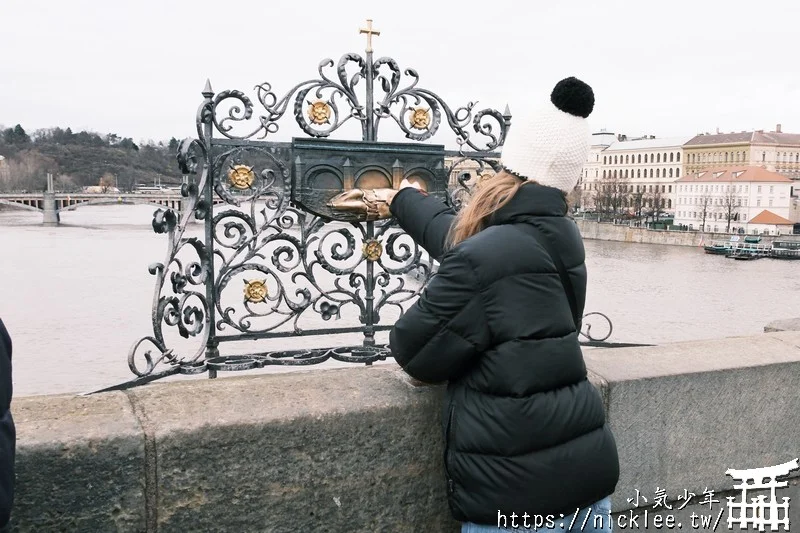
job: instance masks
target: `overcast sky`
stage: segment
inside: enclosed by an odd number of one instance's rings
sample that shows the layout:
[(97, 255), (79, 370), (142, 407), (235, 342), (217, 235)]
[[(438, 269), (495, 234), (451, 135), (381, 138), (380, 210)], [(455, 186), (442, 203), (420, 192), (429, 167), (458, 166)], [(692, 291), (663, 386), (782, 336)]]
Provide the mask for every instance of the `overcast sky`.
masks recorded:
[[(194, 135), (194, 118), (206, 77), (216, 91), (239, 88), (254, 97), (253, 86), (267, 80), (281, 94), (299, 81), (315, 77), (318, 62), (350, 52), (363, 53), (366, 42), (357, 31), (368, 17), (382, 34), (374, 39), (375, 55), (394, 57), (402, 68), (417, 68), (421, 85), (441, 95), (454, 108), (476, 99), (480, 106), (511, 107), (545, 99), (558, 79), (574, 74), (594, 87), (597, 107), (589, 119), (593, 130), (605, 129), (630, 135), (687, 136), (706, 131), (771, 130), (780, 122), (784, 131), (800, 133), (800, 4), (797, 0), (745, 2), (715, 0), (514, 2), (506, 0), (447, 2), (424, 2), (239, 0), (235, 2), (144, 0), (129, 2), (76, 0), (0, 0), (0, 31), (4, 37), (0, 61), (0, 125), (22, 124), (27, 130), (58, 126), (157, 140)], [(278, 139), (301, 134), (291, 116), (286, 116)]]

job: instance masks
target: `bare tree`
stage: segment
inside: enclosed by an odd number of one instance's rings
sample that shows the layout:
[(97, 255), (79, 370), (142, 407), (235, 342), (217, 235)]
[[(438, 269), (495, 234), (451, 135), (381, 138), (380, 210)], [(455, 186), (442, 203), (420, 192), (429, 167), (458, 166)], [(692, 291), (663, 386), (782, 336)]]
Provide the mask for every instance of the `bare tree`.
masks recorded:
[(623, 205), (623, 201), (626, 195), (626, 191), (627, 185), (623, 184), (619, 177), (613, 175), (602, 179), (598, 183), (598, 188), (595, 192), (594, 199), (597, 210), (600, 214), (609, 215), (617, 215), (620, 211)]
[(655, 190), (647, 194), (648, 215), (657, 223), (663, 211), (664, 205), (664, 196), (659, 185), (655, 185)]
[(728, 184), (726, 187), (724, 196), (722, 197), (721, 212), (727, 223), (726, 233), (730, 233), (731, 222), (739, 219), (738, 207), (737, 202), (737, 197), (734, 184)]
[(706, 221), (711, 213), (713, 206), (713, 198), (708, 192), (704, 192), (699, 198), (700, 202), (699, 206), (700, 210), (701, 217), (701, 231), (705, 231)]
[(99, 185), (101, 189), (102, 193), (107, 193), (110, 188), (114, 187), (115, 179), (114, 175), (108, 172), (107, 172), (99, 179)]
[(573, 211), (582, 207), (583, 191), (579, 183), (578, 186), (571, 191), (567, 196), (567, 200), (570, 211)]

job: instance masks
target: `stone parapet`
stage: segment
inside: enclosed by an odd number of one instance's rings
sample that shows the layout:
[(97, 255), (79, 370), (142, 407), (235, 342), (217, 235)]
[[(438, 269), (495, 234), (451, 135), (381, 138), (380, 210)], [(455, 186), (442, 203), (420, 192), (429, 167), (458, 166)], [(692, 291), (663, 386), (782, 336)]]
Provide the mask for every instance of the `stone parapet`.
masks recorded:
[[(308, 531), (347, 532), (458, 532), (459, 526), (450, 518), (445, 493), (440, 409), (443, 387), (415, 384), (393, 365), (174, 382), (85, 397), (63, 396), (16, 398), (13, 407), (18, 427), (17, 500), (13, 515), (14, 531), (43, 533), (48, 531), (113, 532), (285, 532)], [(592, 382), (601, 390), (622, 461), (620, 482), (612, 499), (614, 512), (621, 516), (639, 510), (628, 499), (640, 492), (652, 507), (654, 491), (664, 489), (672, 503), (685, 490), (695, 494), (695, 510), (706, 488), (715, 492), (714, 514), (726, 504), (725, 496), (737, 494), (726, 471), (777, 465), (797, 458), (800, 448), (800, 332), (779, 332), (756, 336), (671, 344), (657, 347), (589, 350), (585, 355)], [(796, 470), (784, 495), (799, 497)], [(792, 520), (799, 525), (800, 500), (792, 509)]]

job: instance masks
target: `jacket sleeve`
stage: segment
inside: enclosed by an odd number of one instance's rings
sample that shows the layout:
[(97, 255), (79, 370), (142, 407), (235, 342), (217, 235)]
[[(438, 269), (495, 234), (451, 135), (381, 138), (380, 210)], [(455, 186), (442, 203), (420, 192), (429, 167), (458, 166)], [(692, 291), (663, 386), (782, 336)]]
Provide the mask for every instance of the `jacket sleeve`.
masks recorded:
[(405, 232), (429, 254), (434, 260), (441, 261), (444, 251), (447, 237), (455, 217), (454, 211), (437, 198), (432, 197), (414, 188), (408, 187), (399, 191), (395, 196), (390, 206), (391, 212)]
[(485, 350), (489, 343), (490, 337), (481, 293), (474, 273), (467, 259), (457, 247), (445, 255), (437, 272), (416, 302), (399, 319), (390, 333), (390, 347), (393, 357), (408, 374), (422, 382), (435, 383), (453, 379), (463, 372), (473, 360)]
[(11, 341), (1, 319), (0, 322), (0, 528), (4, 527), (8, 522), (14, 498), (14, 465), (16, 436), (14, 423), (10, 410), (12, 395), (11, 355)]

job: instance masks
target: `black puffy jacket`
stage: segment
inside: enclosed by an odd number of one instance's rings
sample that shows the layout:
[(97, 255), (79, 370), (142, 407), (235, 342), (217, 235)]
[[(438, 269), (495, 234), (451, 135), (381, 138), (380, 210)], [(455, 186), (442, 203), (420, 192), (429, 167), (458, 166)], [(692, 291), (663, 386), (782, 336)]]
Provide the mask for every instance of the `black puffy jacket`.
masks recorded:
[(487, 228), (444, 253), (443, 246), (455, 214), (440, 201), (412, 189), (402, 189), (395, 197), (390, 208), (401, 226), (441, 265), (418, 300), (398, 321), (389, 336), (392, 355), (410, 376), (429, 383), (448, 381), (443, 417), (445, 433), (445, 466), (450, 507), (455, 520), (497, 525), (498, 513), (524, 515), (568, 515), (614, 493), (620, 472), (615, 440), (605, 420), (603, 401), (598, 391), (589, 381), (569, 303), (553, 260), (522, 225), (533, 224), (552, 239), (569, 274), (581, 315), (585, 304), (586, 273), (582, 240), (575, 222), (566, 217), (567, 202), (558, 189), (531, 183), (524, 185), (506, 206), (496, 212)]
[(3, 323), (0, 319), (0, 529), (4, 527), (8, 522), (13, 502), (14, 488), (15, 427), (10, 411), (12, 394), (11, 355), (11, 340)]

